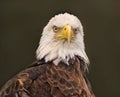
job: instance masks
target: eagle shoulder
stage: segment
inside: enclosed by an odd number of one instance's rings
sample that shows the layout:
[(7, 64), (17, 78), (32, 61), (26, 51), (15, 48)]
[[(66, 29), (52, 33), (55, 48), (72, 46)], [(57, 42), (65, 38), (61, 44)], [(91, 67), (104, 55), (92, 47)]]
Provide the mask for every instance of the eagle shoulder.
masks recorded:
[(36, 61), (31, 64), (33, 65), (31, 65), (24, 70), (19, 73), (12, 78), (8, 81), (6, 83), (0, 90), (0, 97), (33, 97), (32, 94), (28, 91), (28, 87), (29, 89), (31, 85), (38, 77), (39, 76), (43, 74), (45, 70), (45, 66), (43, 60), (39, 61)]

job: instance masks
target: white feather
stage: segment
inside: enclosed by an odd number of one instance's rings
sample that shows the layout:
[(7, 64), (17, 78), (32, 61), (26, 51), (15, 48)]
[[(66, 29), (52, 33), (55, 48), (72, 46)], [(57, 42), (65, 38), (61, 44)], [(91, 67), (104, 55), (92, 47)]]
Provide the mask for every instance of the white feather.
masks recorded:
[[(40, 41), (38, 48), (36, 52), (36, 56), (39, 61), (40, 59), (44, 58), (46, 62), (53, 60), (56, 66), (61, 61), (62, 61), (69, 65), (68, 62), (68, 61), (70, 58), (74, 58), (75, 55), (77, 55), (83, 58), (85, 62), (85, 63), (89, 64), (89, 60), (85, 52), (84, 41), (84, 37), (83, 28), (81, 23), (77, 17), (73, 15), (67, 13), (61, 14), (57, 15), (51, 19), (44, 29)], [(68, 24), (72, 26), (73, 27), (78, 27), (80, 28), (80, 32), (76, 35), (75, 39), (69, 44), (67, 42), (63, 42), (63, 40), (55, 41), (54, 36), (55, 34), (52, 29), (53, 25), (55, 25), (59, 27), (61, 27), (65, 25)]]

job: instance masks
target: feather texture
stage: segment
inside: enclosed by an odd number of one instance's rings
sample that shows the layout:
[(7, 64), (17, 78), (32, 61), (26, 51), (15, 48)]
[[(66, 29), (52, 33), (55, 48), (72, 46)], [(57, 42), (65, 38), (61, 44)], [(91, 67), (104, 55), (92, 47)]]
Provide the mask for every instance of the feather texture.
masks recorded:
[(70, 65), (69, 66), (62, 62), (60, 62), (58, 66), (54, 65), (54, 63), (52, 62), (45, 63), (45, 61), (43, 60), (34, 62), (33, 65), (32, 65), (19, 73), (5, 84), (1, 89), (0, 92), (0, 97), (94, 97), (94, 94), (93, 94), (89, 84), (90, 83), (86, 81), (85, 73), (83, 69), (85, 65), (83, 61), (78, 57), (73, 58), (75, 59), (70, 59), (69, 62)]

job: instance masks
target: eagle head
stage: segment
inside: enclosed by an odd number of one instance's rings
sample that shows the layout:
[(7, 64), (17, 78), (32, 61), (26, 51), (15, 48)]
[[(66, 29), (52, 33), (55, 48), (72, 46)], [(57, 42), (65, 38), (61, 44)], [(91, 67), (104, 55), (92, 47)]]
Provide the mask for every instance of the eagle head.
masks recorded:
[(83, 29), (82, 25), (80, 21), (77, 17), (73, 15), (68, 13), (63, 13), (65, 14), (60, 14), (53, 17), (44, 28), (42, 34), (38, 48), (36, 52), (36, 56), (38, 60), (42, 59), (44, 58), (46, 62), (51, 61), (53, 61), (55, 65), (58, 65), (60, 61), (61, 61), (69, 65), (68, 61), (76, 56), (80, 56), (83, 60), (85, 63), (89, 64), (89, 60), (85, 52), (84, 41), (84, 36)]

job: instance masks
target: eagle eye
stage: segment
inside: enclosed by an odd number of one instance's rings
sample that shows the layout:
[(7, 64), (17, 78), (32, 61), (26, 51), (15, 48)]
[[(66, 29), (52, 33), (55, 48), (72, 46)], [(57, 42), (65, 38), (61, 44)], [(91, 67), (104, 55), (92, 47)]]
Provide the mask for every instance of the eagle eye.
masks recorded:
[(54, 25), (53, 27), (53, 31), (56, 32), (57, 32), (61, 29), (60, 28)]
[(77, 33), (81, 30), (78, 28), (79, 27), (73, 29), (74, 34), (75, 33)]

